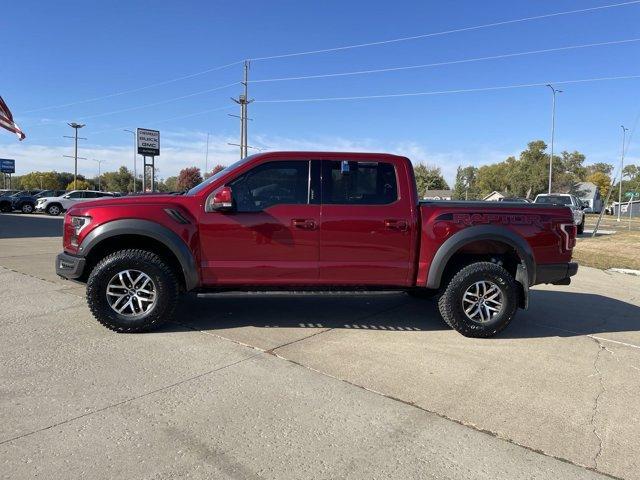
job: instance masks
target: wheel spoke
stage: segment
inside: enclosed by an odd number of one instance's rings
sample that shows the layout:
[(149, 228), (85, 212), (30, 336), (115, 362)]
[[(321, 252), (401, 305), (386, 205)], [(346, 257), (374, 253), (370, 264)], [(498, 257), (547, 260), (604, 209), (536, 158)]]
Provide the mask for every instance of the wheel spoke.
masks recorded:
[(154, 307), (156, 300), (156, 288), (152, 279), (143, 271), (127, 269), (115, 274), (111, 279), (106, 288), (106, 298), (111, 308), (120, 315), (129, 316), (135, 316), (143, 314), (149, 311)]
[(503, 303), (503, 296), (502, 291), (498, 285), (488, 280), (485, 280), (472, 283), (462, 295), (462, 307), (465, 314), (470, 320), (479, 323), (484, 323), (490, 321), (501, 312)]

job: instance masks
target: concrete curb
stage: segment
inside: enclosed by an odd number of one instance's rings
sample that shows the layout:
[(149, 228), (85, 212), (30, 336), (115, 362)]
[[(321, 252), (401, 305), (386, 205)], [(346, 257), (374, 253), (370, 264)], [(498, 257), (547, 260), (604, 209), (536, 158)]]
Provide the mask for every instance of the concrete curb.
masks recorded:
[(640, 276), (640, 270), (629, 269), (621, 268), (611, 268), (606, 271), (608, 272), (612, 272), (621, 273), (629, 275)]

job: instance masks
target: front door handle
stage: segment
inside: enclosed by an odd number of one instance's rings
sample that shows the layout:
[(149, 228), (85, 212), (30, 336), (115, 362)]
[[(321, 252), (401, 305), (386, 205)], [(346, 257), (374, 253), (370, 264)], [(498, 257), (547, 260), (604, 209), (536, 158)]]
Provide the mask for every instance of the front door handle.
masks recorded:
[(291, 223), (295, 227), (300, 229), (311, 230), (315, 230), (317, 227), (315, 220), (311, 219), (293, 219)]
[(408, 222), (405, 220), (391, 219), (388, 219), (384, 220), (384, 225), (386, 229), (393, 230), (403, 231), (404, 232), (408, 230), (409, 226)]

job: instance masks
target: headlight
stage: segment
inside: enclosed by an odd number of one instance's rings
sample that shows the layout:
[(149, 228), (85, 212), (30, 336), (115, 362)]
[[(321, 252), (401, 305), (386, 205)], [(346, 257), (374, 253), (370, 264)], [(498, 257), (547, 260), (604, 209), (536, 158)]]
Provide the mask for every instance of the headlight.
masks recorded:
[(71, 216), (71, 224), (74, 230), (76, 238), (80, 233), (90, 222), (91, 218), (83, 216)]

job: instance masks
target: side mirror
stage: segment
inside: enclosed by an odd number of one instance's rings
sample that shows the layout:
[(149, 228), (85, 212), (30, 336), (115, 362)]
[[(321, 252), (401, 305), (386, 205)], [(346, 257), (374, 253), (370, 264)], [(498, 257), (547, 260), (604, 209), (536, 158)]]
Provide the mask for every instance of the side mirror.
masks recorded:
[(215, 191), (208, 197), (206, 205), (206, 212), (221, 211), (231, 211), (233, 208), (233, 204), (232, 189), (227, 186), (223, 186)]

